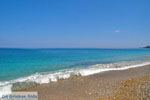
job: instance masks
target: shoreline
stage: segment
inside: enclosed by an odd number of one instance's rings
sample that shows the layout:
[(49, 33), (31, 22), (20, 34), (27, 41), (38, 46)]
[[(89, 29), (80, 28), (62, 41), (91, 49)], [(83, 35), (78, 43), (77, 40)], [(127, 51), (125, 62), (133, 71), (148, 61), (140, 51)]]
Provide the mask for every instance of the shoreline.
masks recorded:
[[(130, 69), (137, 68), (141, 67), (145, 65), (150, 65), (150, 63), (149, 61), (141, 62), (129, 61), (131, 62), (119, 62), (115, 63), (101, 64), (96, 64), (83, 69), (73, 70), (74, 69), (63, 71), (59, 71), (55, 73), (45, 74), (47, 75), (42, 74), (38, 74), (34, 76), (25, 77), (10, 81), (13, 82), (8, 84), (7, 84), (2, 87), (0, 87), (0, 95), (5, 94), (9, 94), (14, 91), (18, 91), (23, 90), (34, 87), (39, 85), (53, 83), (57, 83), (59, 81), (64, 80), (68, 80), (74, 78), (83, 77), (91, 76), (96, 74), (107, 73), (114, 71), (121, 71)], [(50, 81), (51, 78), (54, 80), (50, 82)], [(106, 68), (105, 70), (103, 67), (106, 67)], [(108, 66), (110, 67), (108, 69), (107, 66)], [(52, 76), (50, 75), (54, 76), (55, 77), (51, 77)], [(38, 81), (35, 80), (38, 79)], [(103, 69), (101, 69), (102, 67)], [(42, 84), (41, 82), (42, 80)], [(7, 81), (6, 83), (8, 83)], [(4, 94), (3, 92), (4, 90)], [(41, 77), (38, 77), (39, 76)], [(31, 80), (33, 81), (30, 81)]]
[(63, 79), (56, 81), (58, 82), (53, 82), (39, 85), (37, 86), (22, 90), (20, 91), (38, 91), (39, 95), (39, 100), (60, 100), (93, 100), (107, 95), (111, 95), (115, 93), (118, 89), (120, 85), (121, 82), (126, 80), (144, 77), (147, 76), (150, 78), (150, 65), (144, 65), (146, 66), (131, 68), (123, 70), (117, 70), (107, 71), (91, 75), (87, 76), (77, 76), (71, 77), (67, 79)]
[(150, 64), (149, 60), (147, 61), (128, 61), (130, 62), (124, 61), (119, 62), (104, 64), (97, 64), (91, 65), (87, 67), (83, 67), (75, 68), (60, 70), (52, 72), (46, 72), (36, 73), (28, 76), (22, 77), (8, 81), (4, 81), (0, 82), (0, 86), (3, 86), (12, 84), (20, 82), (20, 83), (25, 82), (34, 82), (38, 84), (43, 84), (53, 82), (57, 82), (57, 81), (62, 79), (66, 79), (73, 76), (87, 76), (99, 73), (104, 72), (115, 70), (125, 70), (131, 68), (140, 67), (145, 65), (149, 65)]

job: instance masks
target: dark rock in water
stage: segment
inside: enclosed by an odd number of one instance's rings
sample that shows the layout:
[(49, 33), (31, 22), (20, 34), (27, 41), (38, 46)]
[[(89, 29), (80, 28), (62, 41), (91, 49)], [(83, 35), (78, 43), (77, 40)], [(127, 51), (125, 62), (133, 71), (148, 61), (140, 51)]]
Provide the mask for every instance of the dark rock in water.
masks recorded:
[(150, 46), (144, 46), (146, 47), (142, 47), (145, 48), (150, 48)]

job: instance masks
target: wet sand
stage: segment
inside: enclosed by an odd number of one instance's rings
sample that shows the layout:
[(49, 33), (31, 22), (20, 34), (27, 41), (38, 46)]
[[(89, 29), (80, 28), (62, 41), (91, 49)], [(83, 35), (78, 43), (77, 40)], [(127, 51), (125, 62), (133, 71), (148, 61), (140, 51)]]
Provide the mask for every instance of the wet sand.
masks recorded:
[[(38, 91), (39, 96), (39, 100), (138, 100), (136, 97), (135, 99), (136, 95), (137, 95), (141, 94), (142, 95), (137, 98), (139, 98), (146, 95), (145, 94), (148, 92), (150, 92), (150, 65), (145, 66), (136, 68), (131, 68), (126, 70), (114, 71), (103, 72), (101, 73), (88, 76), (83, 76), (85, 77), (79, 76), (75, 76), (68, 79), (60, 80), (58, 82), (54, 82), (52, 83), (39, 85), (35, 87), (30, 88), (20, 91)], [(141, 84), (145, 84), (147, 85), (143, 85), (147, 90), (140, 90), (142, 89), (136, 90)], [(140, 100), (147, 100), (149, 99), (138, 99)], [(142, 91), (146, 91), (144, 93), (143, 95), (141, 93), (143, 93)], [(147, 94), (145, 98), (147, 98), (148, 95)], [(130, 98), (124, 98), (128, 96)], [(129, 95), (130, 93), (131, 95), (131, 96)], [(133, 94), (133, 98), (132, 96)]]

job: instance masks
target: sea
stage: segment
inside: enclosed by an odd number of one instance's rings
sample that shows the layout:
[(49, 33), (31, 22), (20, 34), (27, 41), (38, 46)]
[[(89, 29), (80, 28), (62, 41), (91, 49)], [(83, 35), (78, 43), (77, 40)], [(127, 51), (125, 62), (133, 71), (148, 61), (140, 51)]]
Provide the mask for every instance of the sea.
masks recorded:
[(72, 76), (85, 76), (93, 74), (111, 70), (122, 70), (134, 67), (140, 67), (144, 65), (150, 64), (150, 49), (139, 48), (135, 49), (115, 49), (83, 48), (49, 48), (37, 49), (39, 48), (34, 49), (26, 48), (27, 49), (15, 48), (0, 48), (0, 95), (4, 93), (9, 93), (13, 91), (11, 90), (15, 90), (29, 87), (34, 85), (52, 82), (56, 82), (60, 79), (64, 79), (68, 78)]

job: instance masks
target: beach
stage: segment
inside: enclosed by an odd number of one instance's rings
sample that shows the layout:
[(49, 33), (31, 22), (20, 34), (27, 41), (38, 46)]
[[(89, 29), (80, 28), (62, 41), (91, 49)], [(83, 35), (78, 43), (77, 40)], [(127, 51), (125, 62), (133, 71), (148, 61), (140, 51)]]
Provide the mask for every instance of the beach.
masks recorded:
[(33, 87), (21, 90), (18, 91), (37, 91), (39, 96), (39, 100), (149, 100), (150, 96), (150, 65), (145, 65), (145, 66), (133, 68), (131, 68), (124, 70), (116, 70), (103, 72), (87, 76), (73, 76), (67, 79), (63, 79), (59, 80), (56, 82), (52, 82), (45, 84), (38, 85)]
[[(150, 71), (150, 53), (149, 49), (8, 49), (2, 48), (4, 49), (0, 49), (1, 56), (0, 63), (1, 68), (0, 75), (0, 97), (9, 94), (16, 92), (38, 92), (39, 100), (108, 100), (114, 98), (118, 98), (118, 100), (123, 100), (119, 97), (129, 97), (129, 100), (138, 100), (136, 99), (132, 99), (126, 94), (133, 94), (129, 92), (131, 88), (134, 95), (139, 93), (136, 92), (141, 90), (133, 91), (141, 84), (143, 84), (143, 81), (146, 81), (147, 86), (143, 85), (148, 89), (149, 84), (148, 80)], [(121, 96), (125, 94), (127, 96)], [(138, 96), (133, 95), (137, 98)], [(132, 84), (127, 84), (128, 82)], [(142, 94), (139, 98), (143, 96)]]
[(150, 100), (150, 27), (149, 29), (150, 23), (150, 0), (137, 0), (135, 1), (129, 0), (62, 0), (58, 1), (54, 0), (14, 0), (0, 0), (0, 14), (1, 12), (0, 21), (0, 96), (0, 100)]

